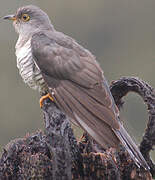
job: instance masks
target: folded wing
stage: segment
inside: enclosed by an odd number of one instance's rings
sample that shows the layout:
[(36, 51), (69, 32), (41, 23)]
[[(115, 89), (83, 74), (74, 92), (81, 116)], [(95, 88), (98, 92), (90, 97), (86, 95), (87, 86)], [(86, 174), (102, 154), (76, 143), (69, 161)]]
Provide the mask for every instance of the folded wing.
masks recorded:
[(106, 80), (104, 79), (103, 72), (96, 61), (94, 56), (88, 51), (83, 48), (79, 45), (71, 38), (61, 33), (57, 32), (46, 32), (46, 35), (41, 32), (36, 34), (32, 38), (32, 53), (35, 61), (37, 65), (40, 69), (42, 73), (44, 79), (48, 86), (53, 98), (58, 106), (69, 116), (76, 121), (76, 123), (89, 133), (102, 147), (106, 149), (110, 147), (117, 147), (121, 141), (130, 155), (137, 165), (140, 165), (149, 170), (149, 167), (144, 159), (135, 143), (132, 140), (126, 131), (123, 127), (119, 120), (119, 113), (117, 108), (114, 102), (108, 87)]
[[(85, 130), (100, 144), (105, 148), (118, 146), (119, 140), (115, 134), (112, 129), (119, 129), (119, 125), (117, 117), (117, 109), (113, 102), (111, 95), (107, 86), (101, 69), (96, 61), (94, 56), (89, 52), (76, 43), (74, 40), (70, 39), (66, 36), (67, 40), (64, 40), (64, 38), (56, 38), (52, 36), (41, 33), (33, 36), (32, 42), (32, 50), (34, 58), (37, 64), (42, 72), (43, 76), (49, 87), (50, 91), (54, 92), (55, 101), (60, 108), (68, 114), (71, 118), (75, 119), (77, 123)], [(67, 45), (72, 44), (72, 46)]]

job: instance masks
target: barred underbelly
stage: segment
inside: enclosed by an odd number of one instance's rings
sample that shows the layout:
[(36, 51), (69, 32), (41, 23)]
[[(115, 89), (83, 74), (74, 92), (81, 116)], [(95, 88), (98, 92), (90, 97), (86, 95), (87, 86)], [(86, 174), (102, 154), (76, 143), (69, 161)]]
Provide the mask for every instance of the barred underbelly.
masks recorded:
[(24, 46), (16, 50), (17, 62), (17, 66), (19, 70), (19, 72), (24, 82), (30, 86), (30, 87), (34, 89), (38, 89), (40, 91), (46, 91), (46, 84), (41, 74), (40, 70), (36, 65), (33, 59), (30, 46), (30, 41), (26, 42)]

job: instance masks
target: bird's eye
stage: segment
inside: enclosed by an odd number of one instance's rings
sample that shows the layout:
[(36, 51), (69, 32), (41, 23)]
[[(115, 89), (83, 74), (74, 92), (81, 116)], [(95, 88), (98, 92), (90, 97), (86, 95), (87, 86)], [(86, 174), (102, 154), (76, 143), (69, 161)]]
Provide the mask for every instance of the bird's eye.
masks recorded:
[(22, 15), (21, 19), (25, 22), (30, 20), (30, 16), (27, 14), (22, 14)]

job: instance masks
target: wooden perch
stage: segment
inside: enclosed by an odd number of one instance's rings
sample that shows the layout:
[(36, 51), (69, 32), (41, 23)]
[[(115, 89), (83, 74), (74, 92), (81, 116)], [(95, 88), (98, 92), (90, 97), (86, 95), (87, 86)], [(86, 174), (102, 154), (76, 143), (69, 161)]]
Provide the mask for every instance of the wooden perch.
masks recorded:
[(135, 92), (139, 94), (140, 95), (147, 106), (149, 118), (148, 119), (147, 127), (141, 143), (140, 144), (140, 150), (142, 154), (146, 160), (151, 169), (151, 173), (155, 176), (155, 166), (152, 161), (149, 154), (152, 149), (153, 151), (153, 146), (155, 146), (155, 89), (153, 88), (145, 82), (135, 77), (129, 78), (124, 77), (117, 81), (113, 82), (110, 88), (116, 104), (119, 108), (123, 105), (122, 97), (123, 97), (129, 92)]
[(49, 100), (44, 101), (43, 109), (45, 126), (45, 132), (37, 132), (32, 135), (28, 135), (21, 139), (17, 139), (9, 143), (2, 154), (0, 160), (0, 180), (22, 180), (26, 179), (45, 180), (88, 180), (128, 180), (132, 179), (137, 180), (151, 180), (151, 175), (155, 177), (155, 166), (152, 161), (149, 154), (155, 144), (155, 90), (146, 83), (136, 78), (121, 78), (120, 80), (113, 82), (110, 88), (113, 96), (118, 107), (120, 108), (123, 104), (122, 98), (129, 92), (133, 91), (139, 94), (147, 105), (148, 109), (149, 118), (143, 139), (140, 145), (140, 150), (151, 168), (150, 170), (151, 174), (144, 169), (138, 169), (122, 146), (120, 146), (120, 150), (116, 153), (112, 148), (104, 152), (85, 132), (79, 143), (75, 138), (72, 131), (69, 118), (63, 113), (59, 109), (54, 103)]

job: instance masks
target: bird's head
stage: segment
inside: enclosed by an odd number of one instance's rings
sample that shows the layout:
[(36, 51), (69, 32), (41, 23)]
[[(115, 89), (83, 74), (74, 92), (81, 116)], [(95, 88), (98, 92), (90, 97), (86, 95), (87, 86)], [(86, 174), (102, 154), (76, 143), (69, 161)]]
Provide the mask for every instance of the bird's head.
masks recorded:
[(16, 13), (12, 15), (8, 15), (2, 18), (9, 20), (12, 20), (16, 31), (18, 32), (16, 33), (27, 35), (32, 34), (37, 31), (44, 30), (54, 30), (53, 25), (52, 25), (50, 20), (47, 14), (39, 8), (33, 5), (27, 5), (29, 6), (25, 6), (18, 9)]

